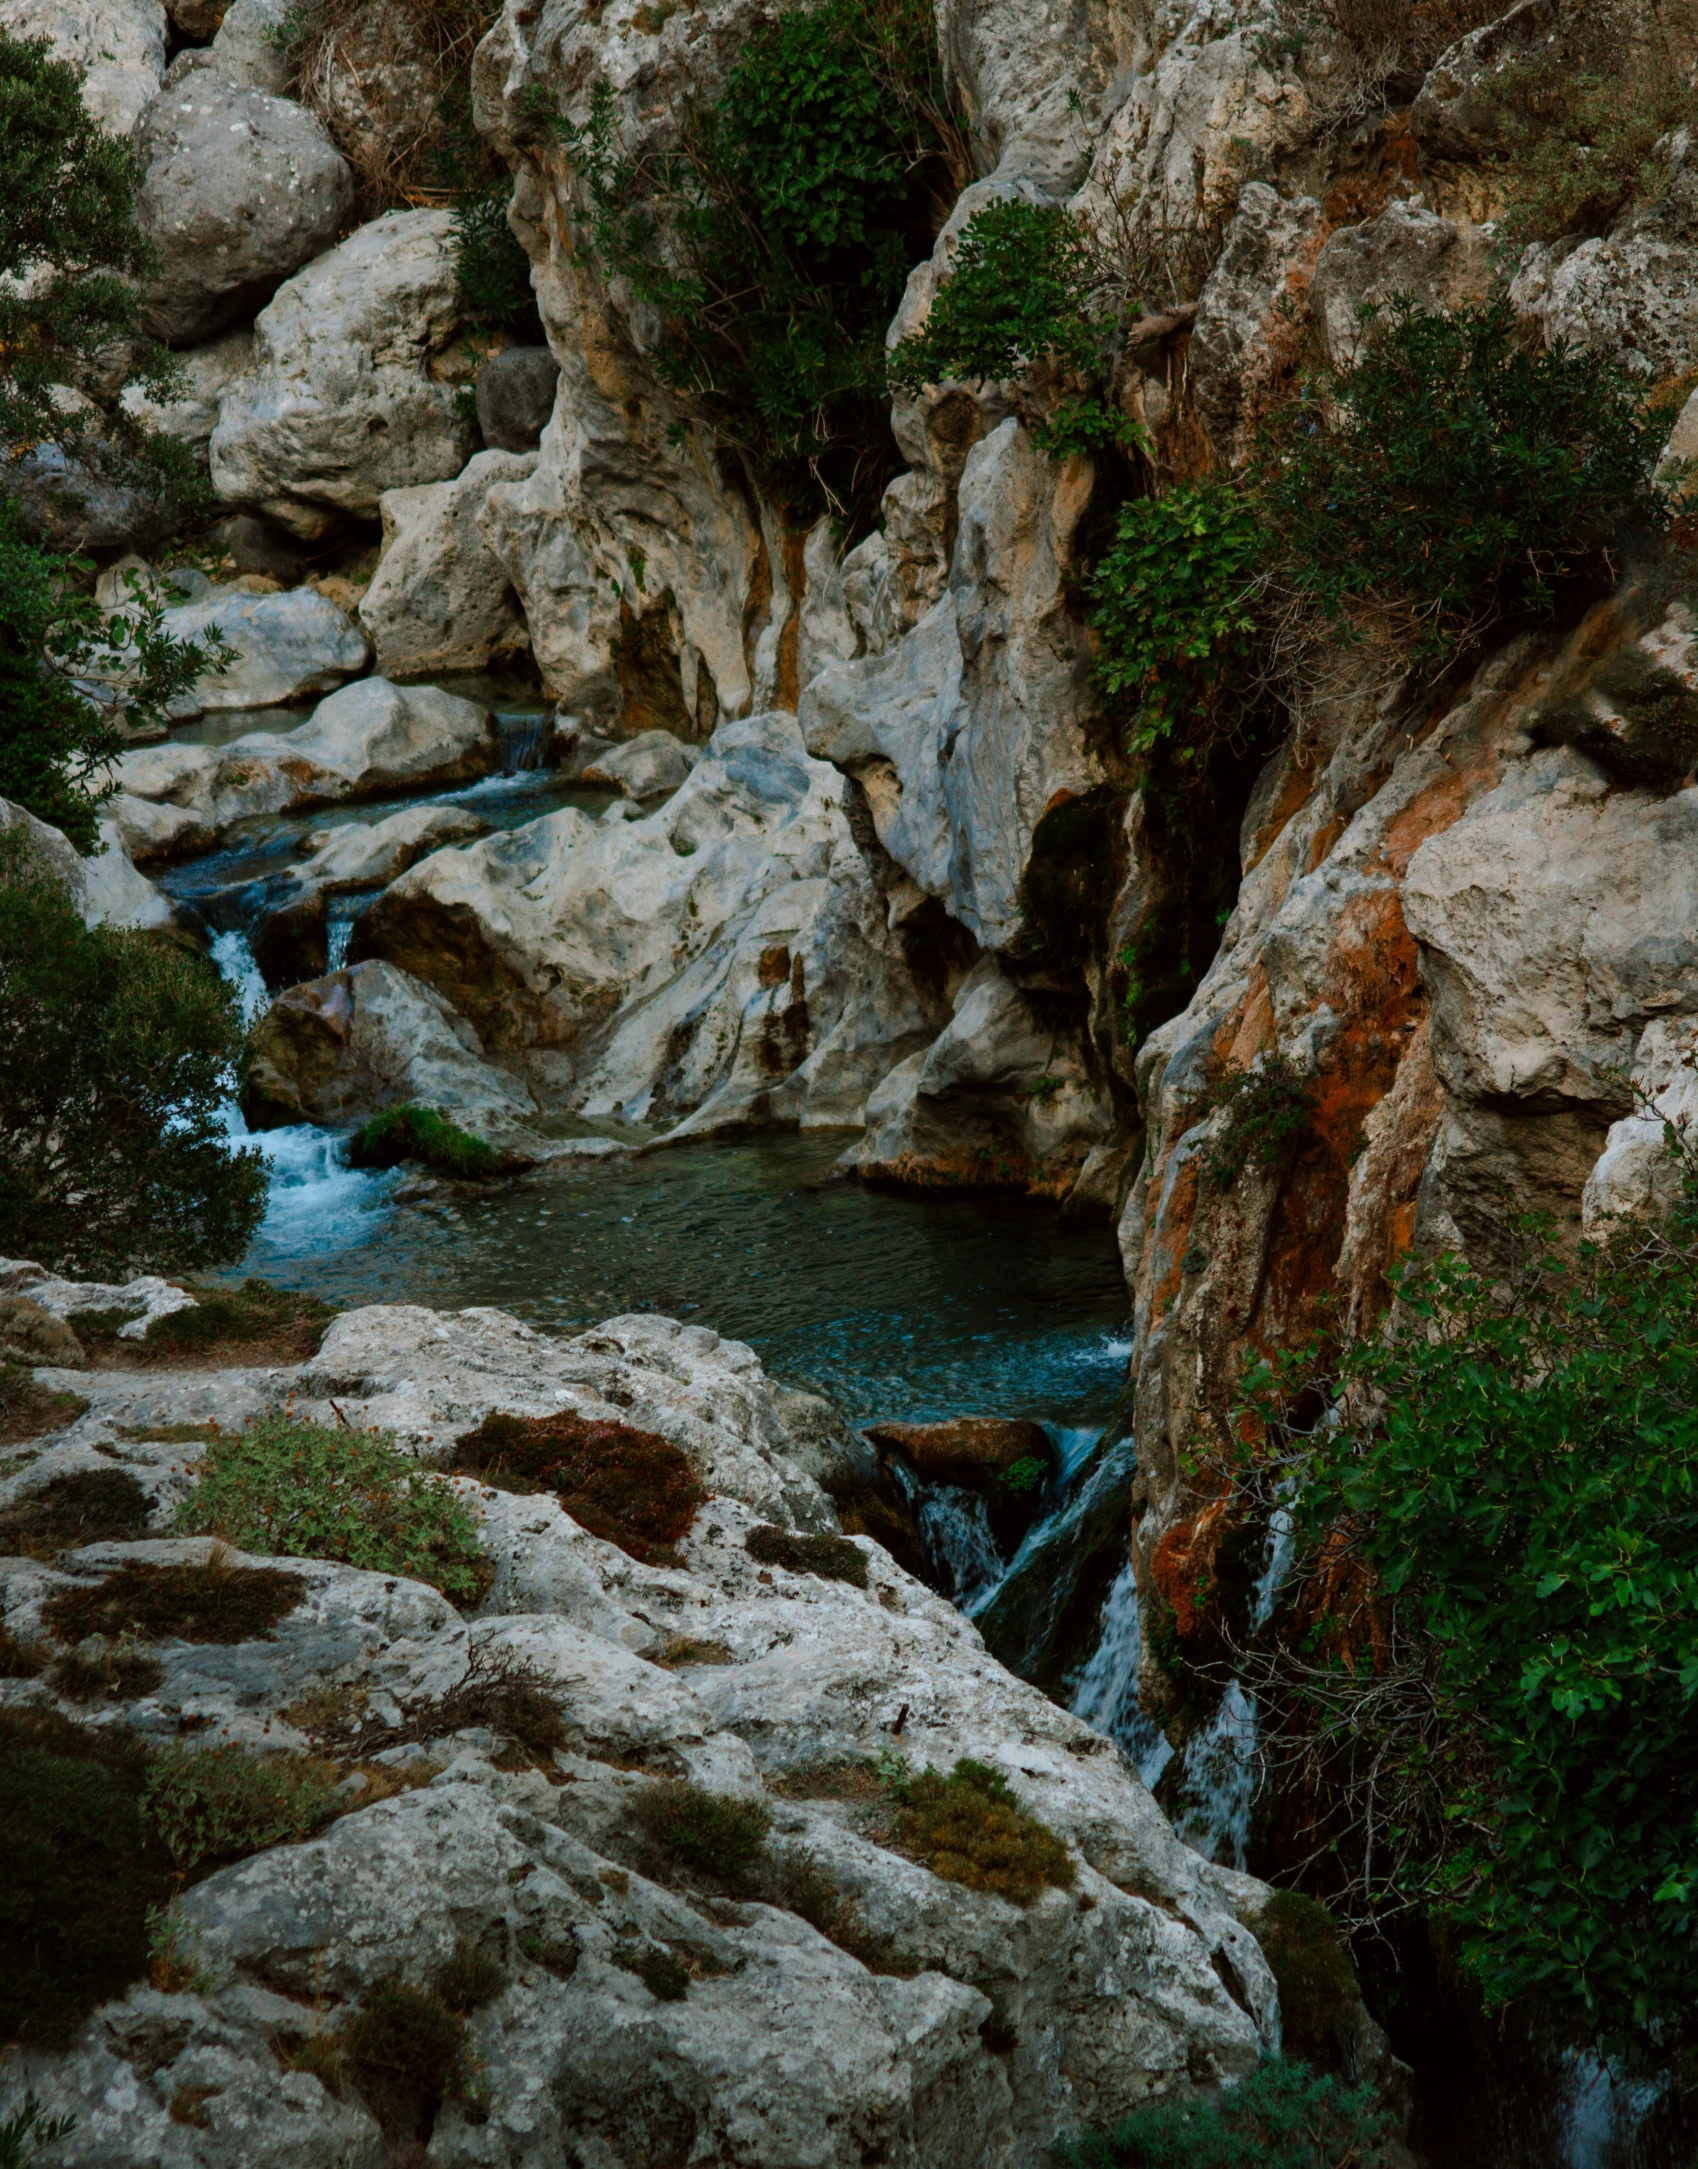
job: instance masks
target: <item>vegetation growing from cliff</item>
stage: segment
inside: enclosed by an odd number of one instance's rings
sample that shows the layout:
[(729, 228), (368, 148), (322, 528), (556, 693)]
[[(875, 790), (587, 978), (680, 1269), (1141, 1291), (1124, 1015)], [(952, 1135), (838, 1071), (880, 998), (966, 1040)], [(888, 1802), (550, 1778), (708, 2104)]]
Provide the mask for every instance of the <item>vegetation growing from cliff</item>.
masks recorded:
[(434, 1170), (463, 1179), (490, 1177), (501, 1170), (501, 1156), (490, 1146), (428, 1108), (408, 1104), (373, 1117), (355, 1133), (348, 1146), (348, 1164), (357, 1168), (389, 1168), (416, 1159)]
[[(1698, 1188), (1691, 1188), (1670, 1228), (1633, 1228), (1563, 1261), (1540, 1222), (1522, 1221), (1508, 1273), (1444, 1257), (1400, 1277), (1398, 1332), (1359, 1343), (1339, 1361), (1258, 1374), (1253, 1407), (1275, 1448), (1256, 1481), (1301, 1482), (1302, 1567), (1273, 1646), (1251, 1661), (1274, 1722), (1264, 1744), (1272, 1766), (1320, 1800), (1317, 1846), (1347, 1878), (1338, 1901), (1367, 1915), (1417, 1906), (1445, 1921), (1488, 2004), (1532, 2007), (1570, 2037), (1628, 2050), (1658, 2039), (1664, 2056), (1693, 2042), (1689, 1957), (1698, 1921), (1698, 1553), (1692, 1544), (1698, 1469)], [(1332, 1403), (1338, 1414), (1305, 1433), (1293, 1430), (1294, 1413)]]
[(292, 1754), (257, 1755), (238, 1745), (201, 1749), (170, 1744), (153, 1753), (140, 1796), (144, 1824), (157, 1835), (180, 1879), (191, 1880), (259, 1851), (308, 1837), (352, 1803), (337, 1791), (338, 1774), (331, 1766)]
[(1203, 1158), (1204, 1173), (1215, 1189), (1230, 1190), (1252, 1159), (1267, 1172), (1277, 1167), (1290, 1144), (1308, 1130), (1315, 1108), (1314, 1087), (1278, 1050), (1260, 1057), (1251, 1068), (1228, 1071), (1211, 1089), (1206, 1103), (1221, 1116)]
[(749, 1556), (765, 1566), (778, 1566), (790, 1572), (846, 1582), (863, 1589), (868, 1586), (867, 1554), (846, 1536), (788, 1531), (772, 1525), (758, 1525), (744, 1542)]
[(1133, 2111), (1107, 2132), (1084, 2132), (1059, 2143), (1056, 2152), (1066, 2169), (1358, 2169), (1392, 2130), (1392, 2118), (1376, 2110), (1372, 2090), (1311, 2071), (1301, 2062), (1269, 2057), (1234, 2086), (1187, 2100), (1156, 2102)]
[(891, 1773), (891, 1788), (899, 1807), (896, 1830), (897, 1847), (942, 1879), (1028, 1906), (1048, 1887), (1071, 1888), (1078, 1872), (1065, 1844), (1039, 1820), (1025, 1811), (1002, 1775), (992, 1767), (964, 1757), (946, 1774), (932, 1769), (916, 1775), (902, 1768)]
[(246, 1553), (338, 1560), (354, 1567), (428, 1582), (452, 1598), (471, 1599), (488, 1586), (477, 1517), (440, 1478), (423, 1469), (384, 1433), (331, 1427), (274, 1413), (238, 1436), (213, 1439), (200, 1464), (200, 1482), (178, 1513), (180, 1530), (216, 1534)]
[(970, 175), (970, 163), (942, 81), (931, 8), (922, 0), (826, 0), (760, 21), (738, 53), (717, 103), (682, 105), (675, 147), (632, 158), (621, 147), (612, 88), (597, 86), (585, 121), (552, 120), (589, 198), (589, 246), (602, 271), (658, 316), (663, 327), (654, 359), (663, 380), (748, 461), (756, 479), (796, 526), (830, 509), (855, 533), (864, 532), (898, 460), (888, 421), (883, 341), (911, 265), (929, 251), (944, 206)]
[(70, 1276), (114, 1278), (141, 1265), (163, 1270), (230, 1261), (243, 1253), (263, 1213), (267, 1182), (261, 1155), (230, 1146), (223, 1111), (235, 1090), (244, 1035), (238, 1002), (204, 960), (143, 934), (85, 927), (61, 886), (34, 865), (15, 836), (0, 840), (0, 1253), (29, 1257)]

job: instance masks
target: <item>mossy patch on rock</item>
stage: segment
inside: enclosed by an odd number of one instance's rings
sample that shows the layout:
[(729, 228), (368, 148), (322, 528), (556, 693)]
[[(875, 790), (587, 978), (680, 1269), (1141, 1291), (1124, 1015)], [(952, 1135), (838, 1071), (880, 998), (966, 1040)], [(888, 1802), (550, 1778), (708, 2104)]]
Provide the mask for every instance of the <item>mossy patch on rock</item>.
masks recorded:
[(76, 1471), (56, 1478), (40, 1490), (0, 1510), (0, 1553), (43, 1559), (84, 1545), (133, 1539), (145, 1533), (150, 1515), (149, 1497), (135, 1477), (122, 1469)]
[(250, 1277), (232, 1289), (187, 1280), (182, 1284), (195, 1303), (156, 1319), (142, 1339), (119, 1338), (119, 1329), (134, 1316), (128, 1311), (89, 1311), (73, 1313), (71, 1320), (93, 1363), (107, 1367), (197, 1367), (235, 1363), (285, 1363), (303, 1361), (316, 1353), (334, 1309), (317, 1297)]
[(1288, 2053), (1311, 2063), (1332, 2064), (1338, 2059), (1339, 2038), (1347, 2031), (1360, 2000), (1358, 1982), (1330, 1912), (1318, 1902), (1294, 1891), (1278, 1891), (1250, 1924), (1279, 1989), (1283, 2042)]
[(749, 1555), (765, 1566), (779, 1566), (790, 1572), (845, 1582), (863, 1589), (868, 1586), (867, 1555), (846, 1536), (788, 1531), (763, 1523), (750, 1532), (744, 1545)]
[(410, 1161), (418, 1161), (440, 1173), (468, 1180), (485, 1179), (501, 1173), (507, 1164), (496, 1150), (429, 1108), (408, 1104), (376, 1116), (355, 1133), (348, 1146), (348, 1163), (355, 1168), (384, 1169)]
[(279, 1621), (304, 1601), (306, 1584), (300, 1575), (280, 1569), (238, 1567), (214, 1558), (198, 1565), (125, 1564), (96, 1583), (58, 1592), (43, 1604), (42, 1621), (59, 1640), (75, 1644), (95, 1634), (115, 1639), (126, 1634), (199, 1643), (233, 1643), (269, 1637)]
[(1029, 1906), (1046, 1887), (1070, 1888), (1078, 1874), (1065, 1843), (1022, 1807), (1001, 1773), (977, 1761), (962, 1757), (947, 1776), (934, 1770), (900, 1780), (895, 1788), (900, 1805), (896, 1830), (896, 1847), (943, 1879)]
[(566, 1511), (593, 1535), (609, 1540), (646, 1565), (674, 1563), (675, 1549), (708, 1496), (682, 1451), (661, 1435), (613, 1420), (587, 1418), (570, 1409), (533, 1419), (494, 1411), (476, 1429), (458, 1437), (450, 1467), (517, 1493), (551, 1491)]

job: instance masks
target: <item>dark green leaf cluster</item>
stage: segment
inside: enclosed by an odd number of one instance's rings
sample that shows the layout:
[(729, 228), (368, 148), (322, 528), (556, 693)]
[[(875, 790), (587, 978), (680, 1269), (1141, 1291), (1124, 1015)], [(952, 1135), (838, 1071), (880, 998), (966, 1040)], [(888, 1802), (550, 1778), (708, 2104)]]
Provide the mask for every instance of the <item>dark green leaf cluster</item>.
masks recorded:
[(895, 389), (911, 390), (948, 381), (1007, 381), (1047, 359), (1060, 369), (1091, 373), (1099, 361), (1103, 335), (1088, 314), (1090, 295), (1099, 274), (1095, 254), (1081, 225), (1063, 208), (1010, 197), (987, 204), (964, 227), (955, 244), (948, 279), (938, 288), (924, 326), (897, 346), (890, 358), (890, 380)]
[(1188, 2100), (1157, 2102), (1133, 2111), (1108, 2132), (1086, 2132), (1059, 2143), (1056, 2152), (1066, 2169), (1358, 2169), (1379, 2141), (1390, 2135), (1391, 2119), (1375, 2109), (1372, 2090), (1315, 2073), (1299, 2062), (1271, 2057), (1235, 2086)]
[(1278, 1051), (1264, 1055), (1249, 1069), (1231, 1071), (1210, 1090), (1208, 1105), (1221, 1111), (1221, 1120), (1203, 1158), (1204, 1173), (1216, 1189), (1229, 1190), (1252, 1158), (1265, 1170), (1275, 1169), (1289, 1144), (1309, 1128), (1316, 1101), (1312, 1084)]
[(1692, 2039), (1691, 1962), (1698, 1912), (1698, 1232), (1689, 1205), (1672, 1238), (1641, 1229), (1583, 1251), (1571, 1266), (1535, 1248), (1506, 1284), (1453, 1256), (1405, 1274), (1398, 1285), (1406, 1329), (1357, 1347), (1344, 1361), (1350, 1408), (1367, 1412), (1318, 1437), (1310, 1464), (1303, 1519), (1311, 1546), (1348, 1544), (1390, 1611), (1392, 1627), (1419, 1648), (1446, 1731), (1444, 1753), (1392, 1733), (1366, 1743), (1389, 1762), (1424, 1758), (1441, 1794), (1427, 1827), (1384, 1872), (1439, 1901), (1460, 1928), (1465, 1959), (1493, 2004), (1528, 1999), (1580, 2037), (1626, 2045), (1659, 2035), (1665, 2051)]
[(552, 122), (590, 196), (590, 244), (602, 269), (660, 317), (664, 327), (656, 358), (663, 378), (749, 460), (762, 486), (798, 522), (829, 508), (864, 528), (897, 461), (886, 409), (883, 339), (912, 263), (930, 250), (935, 204), (959, 150), (937, 59), (932, 12), (921, 0), (826, 0), (760, 22), (745, 43), (716, 104), (682, 112), (678, 147), (640, 166), (620, 150), (611, 88), (598, 86), (585, 123)]
[(501, 1157), (494, 1149), (429, 1108), (407, 1104), (372, 1118), (355, 1133), (348, 1146), (349, 1165), (360, 1168), (389, 1168), (414, 1159), (441, 1173), (467, 1179), (485, 1178), (501, 1171)]
[(244, 1037), (238, 1004), (208, 963), (146, 934), (85, 927), (59, 882), (33, 865), (17, 837), (0, 840), (0, 1253), (27, 1255), (72, 1276), (111, 1279), (140, 1263), (167, 1270), (233, 1261), (243, 1253), (264, 1211), (266, 1180), (262, 1156), (230, 1145), (224, 1112), (235, 1086)]
[(200, 1481), (179, 1512), (178, 1525), (184, 1532), (217, 1534), (241, 1550), (261, 1555), (337, 1559), (355, 1567), (427, 1581), (451, 1596), (471, 1596), (479, 1589), (479, 1523), (449, 1485), (423, 1469), (382, 1433), (338, 1429), (272, 1414), (239, 1436), (212, 1440), (200, 1464)]
[(296, 1754), (258, 1755), (237, 1744), (203, 1750), (171, 1744), (158, 1749), (150, 1759), (140, 1798), (144, 1825), (159, 1837), (179, 1877), (193, 1880), (217, 1867), (276, 1845), (305, 1838), (347, 1806), (332, 1768)]

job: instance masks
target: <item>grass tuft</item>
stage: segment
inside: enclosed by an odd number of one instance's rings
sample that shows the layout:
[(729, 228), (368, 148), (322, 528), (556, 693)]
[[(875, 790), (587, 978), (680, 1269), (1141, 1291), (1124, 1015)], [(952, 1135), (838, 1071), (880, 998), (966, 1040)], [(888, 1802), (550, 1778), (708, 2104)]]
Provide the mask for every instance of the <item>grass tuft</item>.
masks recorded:
[(948, 1776), (932, 1771), (899, 1780), (895, 1787), (899, 1808), (896, 1834), (899, 1849), (943, 1879), (1029, 1906), (1046, 1887), (1069, 1888), (1076, 1882), (1077, 1869), (1063, 1841), (1024, 1809), (998, 1771), (963, 1757)]
[(0, 1510), (0, 1553), (48, 1560), (63, 1551), (95, 1543), (132, 1540), (146, 1532), (151, 1510), (147, 1493), (134, 1476), (121, 1469), (82, 1470), (56, 1478), (42, 1489)]
[(503, 1172), (503, 1158), (495, 1149), (429, 1109), (414, 1105), (405, 1105), (376, 1116), (355, 1133), (348, 1146), (348, 1164), (356, 1168), (384, 1169), (410, 1161), (420, 1161), (435, 1171), (462, 1179), (485, 1179)]
[(276, 1362), (301, 1361), (315, 1354), (334, 1310), (319, 1298), (250, 1277), (233, 1289), (188, 1280), (182, 1283), (196, 1303), (156, 1320), (142, 1340), (121, 1340), (117, 1329), (131, 1318), (129, 1312), (78, 1312), (71, 1320), (94, 1363), (125, 1368), (197, 1365), (263, 1357)]
[(750, 1889), (765, 1849), (772, 1816), (763, 1803), (720, 1794), (681, 1780), (665, 1780), (641, 1792), (629, 1810), (632, 1826), (647, 1853), (662, 1867), (681, 1867), (738, 1891)]
[(869, 1585), (866, 1554), (848, 1538), (839, 1535), (794, 1533), (769, 1525), (760, 1525), (750, 1532), (745, 1547), (749, 1555), (762, 1564), (779, 1566), (790, 1572), (841, 1581), (863, 1589)]
[(588, 1419), (570, 1409), (551, 1416), (530, 1419), (495, 1411), (457, 1441), (451, 1467), (517, 1493), (549, 1491), (588, 1532), (613, 1543), (646, 1565), (675, 1564), (675, 1549), (708, 1496), (681, 1450), (661, 1435), (615, 1421)]
[(279, 1569), (234, 1567), (215, 1557), (200, 1565), (159, 1565), (137, 1562), (122, 1566), (97, 1583), (59, 1592), (43, 1604), (42, 1621), (57, 1638), (73, 1645), (97, 1634), (115, 1640), (126, 1634), (191, 1642), (231, 1644), (269, 1637), (278, 1622), (303, 1602), (307, 1588), (301, 1576)]

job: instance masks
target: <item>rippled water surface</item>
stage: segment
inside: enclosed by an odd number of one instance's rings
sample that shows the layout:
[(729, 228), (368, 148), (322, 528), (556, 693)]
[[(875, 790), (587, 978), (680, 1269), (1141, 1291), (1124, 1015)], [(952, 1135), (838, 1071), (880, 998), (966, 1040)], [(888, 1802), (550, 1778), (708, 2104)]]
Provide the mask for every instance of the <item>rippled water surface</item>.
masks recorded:
[(1100, 1421), (1124, 1377), (1126, 1297), (1111, 1231), (1065, 1224), (1055, 1212), (983, 1198), (916, 1201), (829, 1179), (847, 1138), (840, 1133), (691, 1146), (569, 1165), (428, 1209), (394, 1202), (397, 1181), (342, 1171), (323, 1132), (275, 1131), (265, 1142), (276, 1169), (272, 1211), (245, 1269), (343, 1302), (411, 1301), (445, 1307), (496, 1304), (539, 1326), (577, 1330), (617, 1312), (653, 1308), (752, 1343), (771, 1371), (826, 1392), (851, 1420), (943, 1418), (965, 1412), (1027, 1413), (1062, 1424)]

